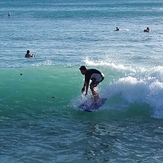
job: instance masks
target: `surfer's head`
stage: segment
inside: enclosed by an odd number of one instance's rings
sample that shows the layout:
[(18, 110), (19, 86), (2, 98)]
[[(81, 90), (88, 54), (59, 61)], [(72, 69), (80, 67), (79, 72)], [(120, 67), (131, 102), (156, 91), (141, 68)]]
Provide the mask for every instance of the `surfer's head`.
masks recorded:
[(79, 68), (82, 74), (85, 75), (86, 74), (87, 68), (84, 66), (82, 66)]

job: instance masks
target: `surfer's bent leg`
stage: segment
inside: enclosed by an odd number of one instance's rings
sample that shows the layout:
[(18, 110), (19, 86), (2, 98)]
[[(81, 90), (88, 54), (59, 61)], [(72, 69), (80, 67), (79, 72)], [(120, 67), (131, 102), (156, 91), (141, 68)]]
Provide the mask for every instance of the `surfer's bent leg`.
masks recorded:
[(98, 102), (99, 98), (99, 96), (97, 92), (95, 91), (95, 87), (90, 86), (90, 87), (94, 100), (93, 102), (94, 104)]
[(99, 98), (99, 95), (97, 91), (95, 91), (95, 87), (100, 83), (98, 82), (97, 82), (94, 80), (93, 80), (90, 85), (90, 87), (94, 100), (93, 102), (94, 104), (98, 102)]
[[(94, 104), (98, 102), (99, 98), (99, 95), (97, 91), (95, 91), (95, 87), (101, 82), (104, 80), (104, 76), (100, 76), (100, 80), (98, 80), (95, 78), (90, 79), (92, 80), (92, 81), (90, 85), (90, 87), (94, 100), (93, 104), (94, 102)], [(98, 79), (99, 79), (99, 78), (98, 77)]]

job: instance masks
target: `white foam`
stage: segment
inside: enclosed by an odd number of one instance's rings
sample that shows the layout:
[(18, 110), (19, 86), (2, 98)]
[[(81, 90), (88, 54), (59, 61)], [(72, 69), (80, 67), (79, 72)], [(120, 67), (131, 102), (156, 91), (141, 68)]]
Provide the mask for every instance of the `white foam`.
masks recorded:
[[(84, 61), (86, 65), (91, 66), (99, 66), (106, 67), (110, 69), (122, 72), (123, 72), (127, 73), (125, 72), (135, 73), (136, 71), (135, 67), (129, 66), (125, 66), (122, 64), (121, 63), (109, 62), (106, 60), (92, 60), (88, 57), (86, 57), (86, 59)], [(143, 71), (143, 68), (139, 68), (142, 69)]]
[(112, 63), (107, 65), (114, 69), (114, 70), (118, 72), (121, 71), (121, 75), (118, 79), (111, 82), (109, 81), (107, 88), (105, 88), (105, 93), (103, 94), (109, 98), (114, 95), (115, 95), (119, 94), (128, 104), (137, 103), (146, 103), (153, 111), (153, 117), (158, 118), (163, 118), (163, 70), (163, 66), (153, 67), (149, 69), (148, 69), (140, 67), (135, 67), (135, 68), (130, 66), (118, 65)]

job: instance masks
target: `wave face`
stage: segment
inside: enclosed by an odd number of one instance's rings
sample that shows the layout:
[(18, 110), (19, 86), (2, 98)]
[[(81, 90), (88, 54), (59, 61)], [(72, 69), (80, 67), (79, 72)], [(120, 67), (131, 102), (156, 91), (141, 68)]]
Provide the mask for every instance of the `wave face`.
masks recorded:
[[(51, 107), (57, 109), (76, 106), (77, 103), (85, 99), (80, 95), (80, 90), (83, 84), (83, 76), (79, 73), (78, 67), (72, 66), (65, 67), (55, 66), (45, 66), (43, 67), (21, 68), (9, 69), (5, 69), (0, 72), (2, 77), (1, 84), (1, 105), (0, 103), (2, 109), (1, 112), (7, 112), (11, 109), (16, 114), (18, 110), (25, 109), (29, 110), (33, 110), (33, 108)], [(145, 109), (148, 113), (151, 112), (151, 116), (158, 118), (163, 118), (163, 106), (162, 102), (163, 88), (163, 67), (160, 66), (148, 69), (143, 68), (131, 67), (126, 67), (123, 65), (119, 65), (107, 63), (97, 62), (86, 60), (86, 64), (88, 65), (88, 68), (96, 67), (102, 71), (105, 75), (105, 80), (99, 85), (98, 89), (100, 96), (108, 98), (107, 102), (104, 107), (107, 110), (117, 110), (122, 111), (128, 109), (133, 108), (133, 115), (137, 109), (143, 113)], [(91, 96), (90, 91), (88, 96)]]

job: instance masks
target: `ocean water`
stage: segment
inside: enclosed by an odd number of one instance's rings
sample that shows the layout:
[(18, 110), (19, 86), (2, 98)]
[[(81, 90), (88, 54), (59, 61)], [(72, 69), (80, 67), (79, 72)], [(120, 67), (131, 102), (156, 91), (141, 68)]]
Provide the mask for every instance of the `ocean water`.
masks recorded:
[[(162, 0), (54, 0), (7, 0), (9, 1), (0, 0), (0, 17), (1, 21), (0, 28), (0, 118), (0, 162), (5, 163), (32, 163), (77, 163), (155, 163), (163, 163), (163, 157), (163, 55), (163, 4)], [(96, 68), (102, 71), (105, 75), (105, 79), (97, 88), (100, 96), (108, 99), (104, 105), (97, 111), (92, 113), (88, 113), (77, 109), (77, 106), (87, 98), (80, 94), (83, 83), (83, 77), (78, 70), (81, 65), (85, 65), (89, 68)], [(24, 56), (28, 48), (35, 56), (35, 58), (25, 58)], [(151, 29), (149, 33), (142, 32), (148, 27)], [(117, 26), (121, 29), (118, 32), (114, 31)], [(92, 95), (89, 93), (88, 98)]]

